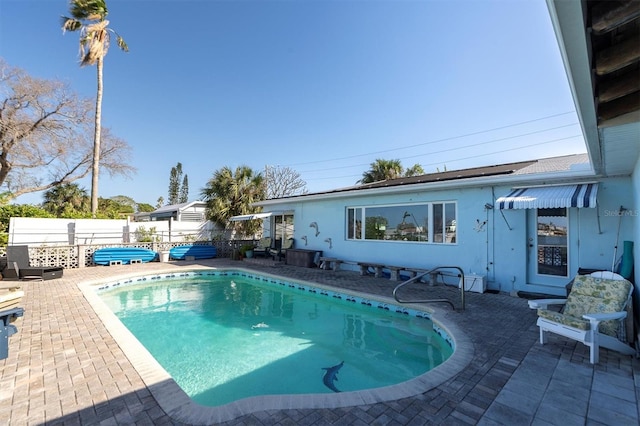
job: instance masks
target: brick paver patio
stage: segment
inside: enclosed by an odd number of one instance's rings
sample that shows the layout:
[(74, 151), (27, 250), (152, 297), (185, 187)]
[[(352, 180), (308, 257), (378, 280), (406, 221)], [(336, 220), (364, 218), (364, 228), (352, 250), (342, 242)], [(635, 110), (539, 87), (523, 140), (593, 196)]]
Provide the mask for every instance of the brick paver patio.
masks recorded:
[[(388, 402), (329, 409), (266, 410), (244, 415), (226, 423), (236, 425), (422, 425), (433, 424), (530, 425), (569, 424), (637, 425), (639, 420), (640, 370), (638, 360), (602, 349), (600, 364), (591, 366), (586, 346), (552, 335), (548, 345), (539, 346), (535, 312), (529, 309), (525, 300), (503, 294), (466, 293), (466, 309), (461, 311), (459, 292), (453, 287), (423, 285), (411, 290), (411, 297), (428, 293), (430, 298), (448, 298), (457, 306), (455, 312), (445, 304), (432, 305), (435, 319), (454, 322), (472, 342), (473, 357), (461, 371), (441, 384), (418, 395)], [(9, 339), (9, 358), (0, 361), (0, 424), (17, 425), (149, 425), (182, 424), (168, 416), (78, 287), (78, 283), (98, 280), (111, 281), (114, 277), (127, 274), (144, 275), (169, 268), (186, 270), (195, 267), (196, 263), (174, 262), (65, 270), (63, 279), (41, 282), (24, 282), (24, 316), (15, 322), (20, 332)], [(221, 259), (196, 264), (220, 267), (240, 267), (390, 298), (395, 283), (383, 278), (361, 277), (357, 272), (308, 269), (269, 263), (233, 262)]]

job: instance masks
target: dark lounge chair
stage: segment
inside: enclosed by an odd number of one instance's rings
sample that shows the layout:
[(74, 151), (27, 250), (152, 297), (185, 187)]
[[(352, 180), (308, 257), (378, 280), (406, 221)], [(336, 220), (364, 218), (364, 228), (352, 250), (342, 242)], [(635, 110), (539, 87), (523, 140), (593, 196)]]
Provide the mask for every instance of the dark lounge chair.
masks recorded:
[(28, 249), (28, 245), (14, 245), (12, 246), (7, 246), (7, 265), (2, 274), (4, 278), (9, 279), (34, 280), (36, 279), (47, 280), (63, 277), (63, 267), (37, 267), (31, 266)]

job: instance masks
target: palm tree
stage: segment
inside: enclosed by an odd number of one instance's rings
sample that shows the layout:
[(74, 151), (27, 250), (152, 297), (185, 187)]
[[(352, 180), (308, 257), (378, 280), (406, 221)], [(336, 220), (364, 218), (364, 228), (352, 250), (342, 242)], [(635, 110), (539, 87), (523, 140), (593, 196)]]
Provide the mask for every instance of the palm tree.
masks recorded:
[(420, 164), (413, 164), (415, 165), (410, 168), (406, 169), (404, 173), (404, 177), (409, 177), (423, 175), (426, 173)]
[(391, 160), (377, 159), (372, 163), (370, 165), (371, 169), (363, 173), (362, 179), (357, 182), (363, 184), (402, 177), (403, 168), (399, 159)]
[[(231, 217), (238, 215), (257, 213), (259, 209), (251, 206), (255, 202), (265, 199), (265, 188), (263, 176), (259, 174), (254, 174), (253, 170), (247, 166), (239, 166), (233, 171), (228, 167), (217, 170), (202, 191), (203, 200), (207, 202), (207, 212), (208, 218), (220, 226), (226, 227)], [(260, 226), (259, 221), (234, 222), (242, 235), (250, 235), (256, 232)]]
[(73, 183), (67, 183), (55, 187), (47, 191), (43, 194), (44, 200), (42, 206), (43, 209), (58, 217), (62, 217), (87, 211), (88, 203), (88, 198), (86, 190)]
[(128, 47), (122, 37), (108, 27), (109, 23), (106, 19), (108, 12), (105, 0), (71, 0), (70, 5), (71, 17), (62, 16), (62, 31), (80, 31), (80, 44), (81, 66), (92, 65), (97, 65), (97, 89), (92, 174), (91, 197), (91, 213), (95, 217), (98, 207), (98, 184), (101, 134), (101, 110), (103, 91), (103, 62), (109, 48), (111, 33), (115, 34), (118, 47), (128, 53)]

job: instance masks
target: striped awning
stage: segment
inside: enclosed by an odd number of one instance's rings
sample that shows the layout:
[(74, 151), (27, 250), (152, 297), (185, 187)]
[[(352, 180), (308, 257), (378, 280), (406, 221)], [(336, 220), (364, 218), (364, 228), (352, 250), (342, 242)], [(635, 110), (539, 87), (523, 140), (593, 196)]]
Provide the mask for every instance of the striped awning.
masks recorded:
[(503, 197), (499, 197), (496, 202), (500, 209), (526, 209), (549, 208), (566, 208), (570, 207), (585, 208), (595, 208), (598, 187), (597, 183), (584, 184), (540, 187), (524, 188), (515, 189), (510, 193)]

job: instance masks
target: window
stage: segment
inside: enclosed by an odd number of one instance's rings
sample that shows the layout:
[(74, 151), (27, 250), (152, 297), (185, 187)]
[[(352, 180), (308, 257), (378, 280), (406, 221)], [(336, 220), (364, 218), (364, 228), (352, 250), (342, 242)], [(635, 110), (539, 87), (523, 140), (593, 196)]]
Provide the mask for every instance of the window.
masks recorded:
[(282, 215), (272, 215), (273, 221), (273, 231), (272, 236), (276, 239), (284, 239), (293, 238), (294, 232), (294, 216), (291, 214), (286, 214)]
[(347, 207), (347, 240), (375, 240), (447, 243), (456, 243), (456, 203), (450, 202), (448, 203), (433, 203), (401, 205), (359, 207)]
[(350, 208), (348, 211), (348, 239), (362, 239), (361, 231), (362, 233), (362, 209), (357, 209)]

